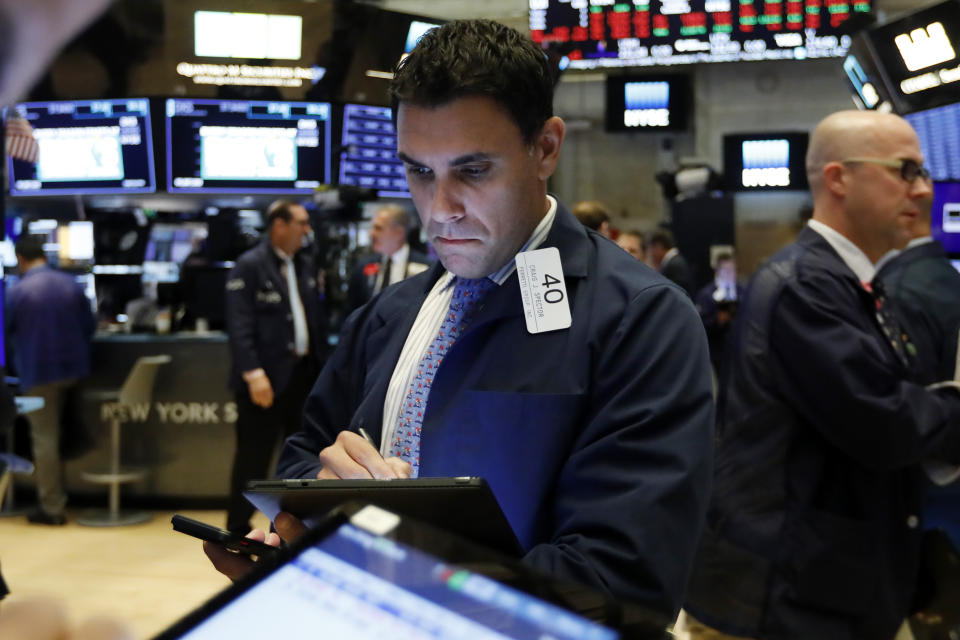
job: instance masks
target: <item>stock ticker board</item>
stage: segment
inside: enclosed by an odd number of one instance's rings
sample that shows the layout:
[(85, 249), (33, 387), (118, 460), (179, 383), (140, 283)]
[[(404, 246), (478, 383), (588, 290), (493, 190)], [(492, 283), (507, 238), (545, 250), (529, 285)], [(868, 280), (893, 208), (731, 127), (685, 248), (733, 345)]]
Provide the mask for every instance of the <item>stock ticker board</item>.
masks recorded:
[(871, 13), (871, 0), (636, 0), (632, 2), (615, 2), (611, 0), (529, 0), (532, 39), (557, 52), (570, 69), (587, 69), (738, 61), (842, 57), (850, 46), (852, 26), (861, 21), (850, 21), (853, 16)]

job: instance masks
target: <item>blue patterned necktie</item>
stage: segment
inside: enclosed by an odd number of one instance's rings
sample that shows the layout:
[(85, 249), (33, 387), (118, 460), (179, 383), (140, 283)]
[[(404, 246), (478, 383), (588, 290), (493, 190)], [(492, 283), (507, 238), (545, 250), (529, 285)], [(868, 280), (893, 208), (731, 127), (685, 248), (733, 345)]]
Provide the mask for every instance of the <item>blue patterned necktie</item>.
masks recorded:
[(465, 279), (457, 277), (449, 308), (437, 334), (427, 348), (418, 365), (417, 370), (405, 397), (398, 418), (398, 423), (390, 449), (390, 455), (399, 457), (413, 466), (413, 477), (419, 477), (421, 428), (428, 397), (436, 371), (450, 347), (463, 332), (484, 294), (496, 284), (488, 278), (476, 279)]

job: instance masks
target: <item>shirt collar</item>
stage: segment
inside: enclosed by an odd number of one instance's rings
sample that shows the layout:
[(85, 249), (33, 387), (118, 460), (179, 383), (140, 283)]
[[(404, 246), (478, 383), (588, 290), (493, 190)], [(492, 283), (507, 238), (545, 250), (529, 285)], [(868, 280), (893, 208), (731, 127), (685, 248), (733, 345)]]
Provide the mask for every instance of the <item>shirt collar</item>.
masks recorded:
[(666, 252), (660, 264), (660, 271), (664, 268), (669, 261), (679, 254), (678, 248), (674, 247)]
[[(549, 205), (546, 213), (537, 225), (526, 242), (520, 249), (518, 253), (534, 250), (544, 243), (555, 220), (558, 205), (556, 199), (551, 196), (547, 195)], [(499, 270), (487, 276), (499, 286), (503, 284), (512, 274), (516, 268), (515, 260), (511, 259)], [(447, 271), (441, 279), (443, 282), (441, 290), (450, 286), (457, 276)]]
[(275, 255), (282, 261), (280, 262), (285, 262), (292, 259), (292, 257), (281, 249), (271, 244), (270, 246)]
[(871, 282), (876, 272), (876, 267), (862, 250), (842, 234), (831, 227), (817, 220), (811, 219), (807, 222), (810, 228), (821, 235), (839, 255), (842, 260), (861, 282)]
[(398, 250), (389, 256), (392, 264), (405, 264), (408, 258), (410, 249), (408, 244), (404, 243), (402, 247)]

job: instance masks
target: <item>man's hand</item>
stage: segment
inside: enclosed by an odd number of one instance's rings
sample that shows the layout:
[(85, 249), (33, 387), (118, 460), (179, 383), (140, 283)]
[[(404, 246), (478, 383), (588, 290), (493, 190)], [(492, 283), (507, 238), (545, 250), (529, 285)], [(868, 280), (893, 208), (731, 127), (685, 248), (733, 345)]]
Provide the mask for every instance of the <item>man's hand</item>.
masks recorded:
[(264, 373), (263, 375), (255, 376), (247, 380), (248, 388), (251, 399), (254, 404), (265, 409), (272, 406), (274, 399), (274, 393), (268, 377)]
[(317, 475), (317, 479), (373, 479), (409, 478), (412, 474), (412, 466), (398, 457), (383, 458), (377, 449), (359, 435), (350, 431), (341, 431), (332, 445), (321, 450), (318, 457), (324, 467)]
[[(214, 543), (204, 541), (203, 550), (218, 571), (234, 581), (246, 574), (256, 563), (248, 556), (230, 551)], [(291, 542), (305, 532), (306, 528), (299, 519), (286, 512), (279, 512), (273, 523), (278, 533), (267, 533), (259, 529), (255, 529), (249, 532), (245, 537), (278, 547), (282, 541)]]

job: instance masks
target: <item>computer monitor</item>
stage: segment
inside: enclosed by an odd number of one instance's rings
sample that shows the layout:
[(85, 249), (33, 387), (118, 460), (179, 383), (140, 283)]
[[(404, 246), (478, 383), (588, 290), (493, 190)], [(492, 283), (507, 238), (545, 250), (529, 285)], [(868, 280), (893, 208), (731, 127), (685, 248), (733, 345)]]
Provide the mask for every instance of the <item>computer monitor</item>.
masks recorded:
[(339, 175), (339, 184), (375, 189), (379, 197), (391, 197), (410, 198), (403, 162), (397, 158), (397, 136), (393, 123), (390, 108), (370, 105), (345, 104), (343, 114)]
[(155, 223), (151, 228), (144, 258), (144, 262), (165, 262), (181, 264), (193, 252), (197, 250), (208, 236), (208, 228), (206, 223), (201, 222), (177, 223)]
[(63, 268), (73, 268), (91, 266), (94, 262), (94, 227), (92, 221), (60, 221), (49, 219), (40, 219), (28, 222), (26, 230), (28, 234), (43, 237), (44, 241), (43, 247), (49, 264)]
[(331, 130), (329, 103), (198, 99), (167, 99), (165, 116), (167, 187), (168, 192), (312, 194), (317, 187), (330, 183), (330, 148)]
[(16, 196), (146, 193), (156, 191), (149, 103), (148, 99), (132, 99), (35, 102), (18, 104), (15, 108), (29, 123), (39, 146), (38, 162), (32, 163), (7, 156), (10, 181), (10, 194)]
[(960, 182), (939, 182), (934, 184), (934, 196), (932, 205), (931, 226), (931, 232), (933, 237), (942, 243), (947, 253), (960, 258)]
[(681, 131), (686, 129), (690, 101), (689, 97), (690, 83), (686, 76), (677, 74), (633, 75), (608, 76), (606, 82), (606, 108), (605, 129), (612, 132), (648, 132)]
[(913, 127), (917, 133), (924, 158), (924, 164), (929, 170), (934, 181), (960, 181), (960, 102), (906, 115), (906, 119)]
[(805, 190), (808, 186), (806, 175), (805, 160), (809, 135), (805, 132), (772, 132), (765, 133), (728, 134), (723, 137), (725, 188), (730, 191)]

